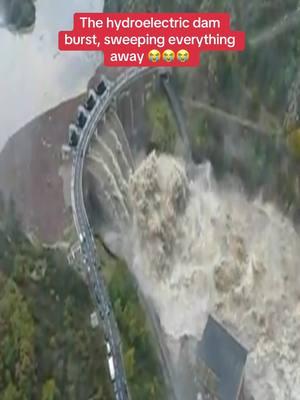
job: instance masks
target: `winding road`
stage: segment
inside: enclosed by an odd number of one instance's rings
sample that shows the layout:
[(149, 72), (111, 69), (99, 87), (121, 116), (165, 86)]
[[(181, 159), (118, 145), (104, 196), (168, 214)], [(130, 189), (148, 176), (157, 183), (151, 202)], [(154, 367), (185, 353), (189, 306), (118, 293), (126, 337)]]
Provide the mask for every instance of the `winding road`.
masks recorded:
[(166, 72), (166, 68), (153, 68), (146, 67), (142, 68), (134, 68), (128, 69), (117, 78), (98, 99), (93, 109), (90, 113), (86, 123), (80, 134), (76, 151), (73, 158), (71, 188), (72, 209), (73, 217), (78, 237), (80, 238), (81, 251), (88, 279), (90, 293), (96, 305), (96, 309), (99, 320), (103, 320), (103, 326), (106, 339), (109, 341), (115, 370), (115, 378), (113, 381), (114, 394), (116, 400), (125, 400), (130, 399), (126, 378), (122, 356), (121, 341), (119, 332), (101, 270), (101, 260), (99, 269), (96, 247), (92, 230), (89, 221), (84, 203), (83, 188), (83, 171), (86, 153), (91, 139), (97, 127), (98, 121), (102, 119), (106, 111), (120, 93), (138, 79), (142, 78), (148, 74), (161, 74)]

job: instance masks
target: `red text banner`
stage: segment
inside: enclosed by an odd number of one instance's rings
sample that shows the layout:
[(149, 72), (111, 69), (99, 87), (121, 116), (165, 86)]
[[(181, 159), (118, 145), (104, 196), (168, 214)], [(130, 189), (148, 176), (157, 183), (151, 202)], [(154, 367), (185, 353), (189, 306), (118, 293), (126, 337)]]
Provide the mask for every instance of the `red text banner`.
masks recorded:
[(240, 31), (233, 31), (230, 27), (230, 15), (226, 13), (107, 13), (75, 13), (73, 31), (60, 31), (58, 37), (60, 51), (102, 51), (104, 55), (104, 66), (198, 66), (200, 59), (200, 53), (204, 51), (243, 51), (245, 47), (245, 33)]

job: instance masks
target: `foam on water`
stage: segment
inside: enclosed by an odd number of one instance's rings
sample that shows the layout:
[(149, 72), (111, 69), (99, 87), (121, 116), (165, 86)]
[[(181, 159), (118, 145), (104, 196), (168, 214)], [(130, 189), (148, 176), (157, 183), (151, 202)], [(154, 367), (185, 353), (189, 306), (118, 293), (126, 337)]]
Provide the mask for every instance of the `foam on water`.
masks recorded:
[[(109, 175), (110, 189), (118, 192), (118, 199), (124, 206), (119, 210), (125, 213), (117, 218), (116, 225), (127, 213), (125, 198), (129, 201), (129, 212), (132, 217), (126, 225), (126, 231), (121, 234), (111, 232), (106, 238), (113, 249), (125, 256), (145, 296), (150, 298), (160, 319), (163, 330), (168, 338), (173, 360), (179, 355), (180, 340), (187, 335), (200, 340), (209, 312), (222, 321), (249, 351), (246, 369), (246, 388), (257, 400), (280, 399), (299, 400), (300, 386), (300, 296), (298, 266), (300, 255), (299, 237), (290, 221), (286, 218), (271, 204), (264, 203), (258, 198), (253, 201), (248, 200), (239, 185), (232, 183), (220, 187), (215, 181), (210, 163), (191, 167), (188, 174), (184, 162), (170, 156), (151, 153), (140, 165), (129, 180), (129, 192), (124, 198), (115, 181), (118, 168), (98, 172), (100, 181)], [(95, 160), (98, 166), (104, 164), (100, 153)]]
[(210, 164), (206, 163), (199, 167), (192, 181), (187, 178), (184, 163), (169, 156), (152, 154), (141, 164), (130, 181), (130, 192), (134, 217), (134, 223), (131, 241), (133, 261), (132, 268), (144, 293), (151, 298), (154, 303), (166, 334), (177, 340), (186, 335), (201, 338), (208, 313), (213, 313), (224, 322), (249, 350), (246, 372), (246, 384), (255, 399), (299, 399), (300, 387), (300, 289), (298, 276), (300, 253), (299, 238), (292, 225), (273, 205), (264, 203), (260, 200), (249, 201), (238, 187), (219, 188), (214, 180)]

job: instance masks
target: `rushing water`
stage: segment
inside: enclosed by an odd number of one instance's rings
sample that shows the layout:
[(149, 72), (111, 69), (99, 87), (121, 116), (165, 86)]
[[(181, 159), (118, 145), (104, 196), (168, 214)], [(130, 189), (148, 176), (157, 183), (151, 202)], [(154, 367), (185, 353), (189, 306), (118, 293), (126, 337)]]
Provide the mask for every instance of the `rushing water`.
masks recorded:
[[(219, 185), (215, 180), (210, 162), (187, 168), (184, 162), (171, 156), (151, 153), (130, 176), (128, 184), (129, 192), (124, 198), (124, 204), (129, 202), (130, 219), (125, 232), (120, 224), (121, 236), (106, 236), (127, 259), (143, 293), (154, 305), (164, 331), (169, 340), (171, 351), (185, 337), (200, 339), (209, 313), (213, 314), (224, 323), (249, 351), (246, 369), (246, 387), (257, 400), (299, 400), (300, 386), (300, 315), (299, 264), (300, 254), (299, 237), (290, 221), (271, 204), (263, 203), (261, 199), (248, 200), (241, 187), (232, 179)], [(115, 160), (107, 165), (115, 176), (114, 190), (119, 194), (114, 201), (120, 203), (120, 183), (124, 178), (119, 168), (114, 167)], [(94, 164), (100, 166), (106, 155), (98, 148), (98, 159), (93, 159)], [(97, 176), (102, 185), (111, 180), (105, 172)], [(112, 135), (104, 131), (103, 136), (107, 141)]]
[(299, 238), (292, 225), (272, 204), (265, 204), (259, 199), (249, 202), (240, 187), (231, 182), (221, 187), (216, 184), (209, 162), (200, 166), (191, 181), (186, 175), (184, 163), (164, 155), (158, 157), (153, 153), (137, 170), (131, 180), (131, 194), (134, 217), (132, 240), (133, 249), (131, 266), (145, 294), (153, 300), (165, 331), (174, 340), (179, 340), (185, 335), (201, 338), (208, 313), (213, 313), (226, 324), (249, 350), (249, 355), (246, 370), (246, 386), (256, 399), (299, 400), (300, 386), (300, 311), (299, 266), (300, 253)]

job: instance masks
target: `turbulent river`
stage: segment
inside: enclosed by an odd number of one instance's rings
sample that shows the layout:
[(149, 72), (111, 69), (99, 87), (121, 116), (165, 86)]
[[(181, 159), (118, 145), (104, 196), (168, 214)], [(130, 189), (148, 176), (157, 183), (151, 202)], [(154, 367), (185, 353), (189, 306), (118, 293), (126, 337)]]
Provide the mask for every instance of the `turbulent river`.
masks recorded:
[[(245, 387), (255, 400), (298, 400), (300, 391), (300, 286), (298, 269), (300, 254), (299, 237), (291, 222), (272, 204), (263, 202), (259, 197), (251, 200), (246, 196), (242, 186), (232, 177), (217, 183), (209, 161), (198, 166), (187, 164), (182, 160), (168, 155), (152, 153), (147, 156), (137, 156), (134, 162), (126, 137), (116, 116), (110, 113), (100, 135), (95, 138), (88, 156), (88, 169), (93, 179), (91, 187), (103, 209), (99, 220), (114, 221), (105, 223), (102, 233), (109, 245), (126, 258), (143, 294), (155, 308), (175, 366), (183, 365), (182, 350), (187, 337), (190, 343), (200, 340), (209, 312), (221, 321), (249, 352), (246, 366)], [(189, 375), (183, 366), (176, 376)], [(185, 400), (196, 397), (188, 396), (183, 390)], [(189, 384), (184, 383), (184, 388), (189, 388)]]
[(133, 224), (130, 245), (133, 249), (131, 256), (132, 269), (145, 295), (153, 300), (164, 330), (172, 340), (178, 340), (186, 334), (200, 339), (208, 314), (212, 313), (225, 323), (249, 351), (246, 372), (246, 385), (255, 399), (287, 399), (294, 400), (299, 399), (300, 387), (300, 297), (298, 268), (300, 255), (299, 238), (292, 225), (272, 204), (265, 204), (258, 198), (250, 202), (237, 184), (229, 181), (221, 186), (216, 183), (209, 163), (201, 165), (193, 170), (193, 178), (188, 178), (184, 163), (166, 155), (157, 156), (153, 153), (141, 164), (132, 177), (129, 184), (130, 197), (133, 210)]

